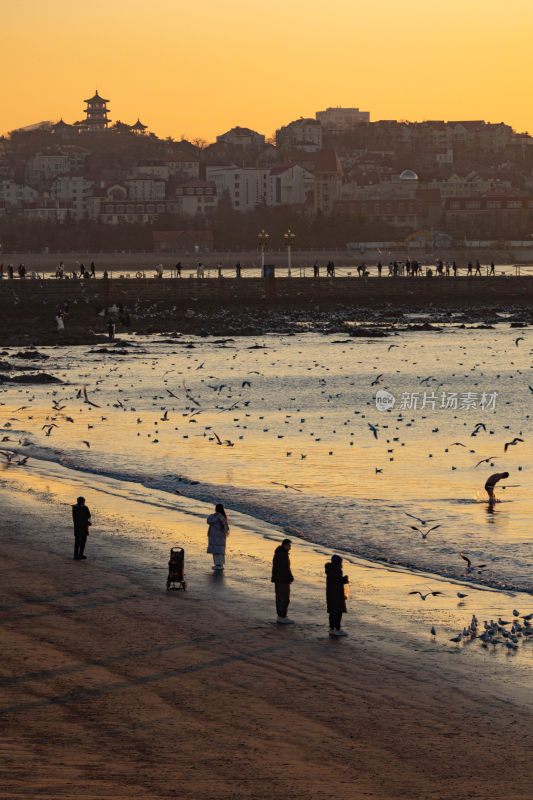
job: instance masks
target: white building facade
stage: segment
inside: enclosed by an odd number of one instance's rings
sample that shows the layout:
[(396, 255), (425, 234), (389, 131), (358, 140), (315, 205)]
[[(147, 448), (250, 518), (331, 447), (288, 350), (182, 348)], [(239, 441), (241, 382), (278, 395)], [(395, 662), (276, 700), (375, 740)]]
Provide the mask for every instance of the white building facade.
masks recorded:
[(301, 205), (305, 204), (309, 195), (314, 189), (315, 180), (313, 174), (299, 165), (293, 163), (292, 165), (276, 167), (270, 170), (267, 181), (267, 193), (266, 202), (267, 206), (284, 205)]
[(206, 181), (215, 183), (217, 195), (219, 199), (225, 191), (229, 194), (234, 210), (246, 212), (266, 204), (268, 170), (255, 168), (221, 167), (207, 167), (206, 169)]

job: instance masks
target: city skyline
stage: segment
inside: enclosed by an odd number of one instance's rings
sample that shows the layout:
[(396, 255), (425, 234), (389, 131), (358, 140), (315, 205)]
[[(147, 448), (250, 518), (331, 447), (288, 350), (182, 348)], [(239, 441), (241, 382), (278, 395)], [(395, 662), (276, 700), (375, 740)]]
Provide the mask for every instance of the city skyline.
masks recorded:
[(332, 106), (357, 107), (370, 110), (371, 119), (446, 120), (475, 119), (507, 123), (519, 132), (533, 128), (533, 117), (527, 106), (528, 38), (533, 22), (533, 7), (523, 0), (516, 0), (512, 18), (499, 2), (474, 0), (467, 5), (456, 0), (449, 0), (445, 17), (419, 0), (407, 0), (400, 10), (395, 0), (378, 0), (371, 9), (358, 2), (339, 0), (327, 9), (316, 0), (294, 0), (287, 4), (274, 0), (266, 7), (255, 0), (232, 0), (222, 6), (208, 0), (200, 7), (179, 6), (170, 0), (154, 0), (148, 17), (140, 0), (93, 1), (89, 9), (60, 0), (39, 4), (32, 1), (25, 4), (8, 3), (4, 13), (4, 62), (16, 65), (16, 77), (4, 87), (0, 121), (0, 134), (47, 119), (73, 122), (83, 117), (82, 98), (92, 95), (96, 88), (110, 100), (110, 119), (133, 123), (139, 117), (157, 136), (215, 141), (216, 136), (238, 124), (271, 136), (277, 128), (299, 117), (314, 117), (316, 111)]

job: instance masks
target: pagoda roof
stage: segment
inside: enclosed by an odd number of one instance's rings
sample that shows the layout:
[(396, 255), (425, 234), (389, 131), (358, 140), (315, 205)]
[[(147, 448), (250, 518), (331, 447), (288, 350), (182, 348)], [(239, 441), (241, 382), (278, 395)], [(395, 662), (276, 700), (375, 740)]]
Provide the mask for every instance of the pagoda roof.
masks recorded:
[(137, 121), (134, 125), (130, 126), (131, 130), (143, 130), (147, 129), (147, 126), (146, 126), (141, 123), (139, 117)]
[(62, 118), (59, 121), (53, 125), (53, 129), (63, 129), (72, 127), (72, 126), (64, 122)]
[(95, 90), (95, 95), (91, 98), (84, 100), (85, 103), (89, 103), (91, 102), (98, 101), (106, 103), (109, 102), (109, 99), (106, 99), (98, 95), (98, 90)]

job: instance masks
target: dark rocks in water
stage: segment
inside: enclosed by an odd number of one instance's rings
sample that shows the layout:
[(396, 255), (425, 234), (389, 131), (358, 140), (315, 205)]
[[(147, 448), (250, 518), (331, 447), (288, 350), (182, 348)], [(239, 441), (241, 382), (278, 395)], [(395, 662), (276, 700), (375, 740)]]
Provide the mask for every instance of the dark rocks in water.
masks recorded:
[(35, 350), (30, 350), (28, 351), (21, 351), (14, 355), (15, 358), (23, 359), (42, 360), (48, 359), (51, 357), (47, 354), (43, 354)]
[(130, 351), (122, 349), (123, 350), (116, 349), (112, 349), (104, 347), (95, 349), (88, 352), (95, 354), (99, 353), (118, 355), (129, 355)]
[(439, 332), (443, 329), (428, 322), (422, 324), (418, 324), (408, 325), (405, 330), (412, 331), (435, 331)]
[(382, 329), (376, 328), (367, 328), (359, 327), (349, 331), (349, 335), (352, 337), (363, 338), (383, 338), (389, 336), (389, 332)]
[(46, 373), (38, 373), (36, 374), (27, 374), (15, 376), (12, 377), (4, 374), (0, 374), (0, 383), (7, 383), (40, 384), (60, 384), (64, 382), (58, 378)]
[(527, 323), (523, 322), (511, 322), (510, 327), (513, 328), (525, 328), (527, 327)]

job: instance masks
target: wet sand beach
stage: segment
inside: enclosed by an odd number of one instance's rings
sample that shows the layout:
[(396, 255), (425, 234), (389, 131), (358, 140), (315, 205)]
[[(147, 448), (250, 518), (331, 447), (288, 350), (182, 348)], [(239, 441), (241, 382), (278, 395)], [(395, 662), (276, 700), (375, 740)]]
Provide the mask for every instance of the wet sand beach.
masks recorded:
[[(259, 535), (248, 530), (245, 515), (233, 515), (225, 576), (212, 575), (205, 549), (205, 505), (136, 486), (134, 497), (123, 482), (100, 478), (84, 491), (94, 519), (85, 562), (72, 562), (72, 535), (69, 505), (84, 487), (85, 475), (58, 467), (49, 477), (8, 469), (0, 475), (2, 651), (0, 716), (3, 724), (0, 798), (119, 798), (259, 799), (284, 797), (407, 800), (531, 800), (531, 782), (528, 766), (532, 741), (531, 654), (485, 653), (474, 643), (459, 647), (448, 642), (455, 628), (470, 616), (452, 598), (457, 585), (432, 577), (448, 598), (438, 611), (427, 602), (415, 606), (404, 598), (416, 579), (410, 572), (347, 560), (344, 570), (351, 576), (351, 594), (345, 626), (351, 637), (338, 641), (328, 639), (324, 600), (323, 566), (330, 552), (298, 541), (290, 554), (296, 579), (290, 612), (297, 625), (276, 627), (269, 561), (282, 532), (265, 525)], [(479, 588), (475, 608), (478, 614), (499, 615), (532, 598)], [(187, 593), (167, 593), (164, 587), (169, 546), (185, 546)], [(428, 626), (437, 619), (438, 639), (432, 642)]]

